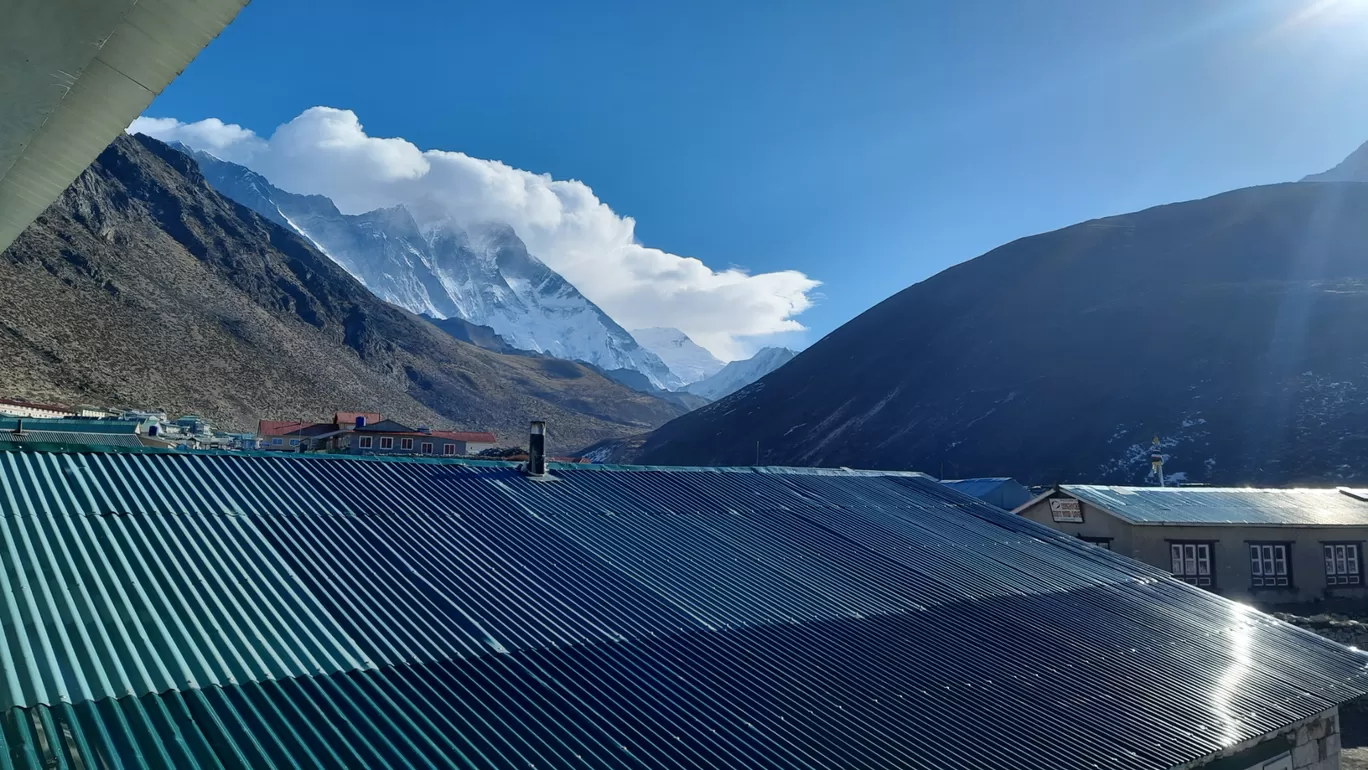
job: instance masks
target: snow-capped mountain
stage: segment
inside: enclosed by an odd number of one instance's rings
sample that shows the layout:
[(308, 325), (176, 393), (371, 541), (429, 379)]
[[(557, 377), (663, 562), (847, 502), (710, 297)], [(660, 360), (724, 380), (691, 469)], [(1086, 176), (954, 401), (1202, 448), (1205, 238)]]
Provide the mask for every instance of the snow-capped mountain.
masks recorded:
[(683, 332), (666, 326), (631, 330), (631, 335), (646, 349), (656, 354), (685, 385), (705, 379), (721, 370), (725, 365), (710, 352), (697, 344)]
[(397, 206), (354, 215), (342, 214), (327, 196), (294, 194), (275, 187), (265, 177), (242, 166), (181, 145), (177, 148), (195, 158), (209, 183), (221, 193), (304, 236), (386, 302), (438, 318), (458, 318), (491, 328), (512, 347), (590, 363), (604, 369), (631, 369), (643, 373), (657, 389), (674, 389), (684, 384), (657, 355), (646, 348), (566, 280), (534, 256), (509, 226), (495, 224), (464, 228), (445, 221), (421, 228), (407, 207)]
[(710, 377), (684, 387), (684, 391), (715, 401), (747, 386), (779, 368), (794, 358), (796, 354), (788, 348), (768, 347), (762, 349), (749, 359), (728, 363), (719, 371)]

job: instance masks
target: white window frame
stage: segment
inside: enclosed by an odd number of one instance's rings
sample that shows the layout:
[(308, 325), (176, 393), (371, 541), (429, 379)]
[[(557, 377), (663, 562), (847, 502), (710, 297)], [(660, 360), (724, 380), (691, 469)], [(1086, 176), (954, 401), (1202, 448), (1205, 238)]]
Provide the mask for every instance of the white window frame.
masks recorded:
[(1251, 587), (1256, 589), (1285, 588), (1292, 587), (1292, 570), (1289, 556), (1291, 544), (1279, 543), (1250, 542), (1249, 546), (1251, 565)]
[(1362, 559), (1362, 548), (1360, 543), (1327, 542), (1322, 544), (1325, 563), (1326, 583), (1328, 587), (1349, 586), (1363, 586)]
[(380, 437), (380, 449), (393, 449), (393, 437)]
[(426, 455), (433, 454), (433, 442), (422, 442), (420, 445), (420, 453)]
[(414, 443), (412, 438), (401, 438), (400, 445), (401, 450), (407, 450), (411, 451), (413, 449)]
[(456, 455), (456, 445), (450, 442), (445, 444), (444, 443), (443, 452), (444, 455)]
[(366, 449), (372, 448), (373, 438), (369, 436), (359, 437), (359, 448)]
[(280, 446), (284, 444), (284, 439), (280, 437), (274, 437), (270, 439), (270, 444), (274, 446)]
[(1171, 574), (1176, 578), (1190, 584), (1205, 588), (1213, 588), (1215, 584), (1214, 575), (1213, 542), (1170, 541)]
[(299, 445), (300, 441), (299, 439), (291, 439), (289, 442), (289, 446), (293, 447), (297, 447)]

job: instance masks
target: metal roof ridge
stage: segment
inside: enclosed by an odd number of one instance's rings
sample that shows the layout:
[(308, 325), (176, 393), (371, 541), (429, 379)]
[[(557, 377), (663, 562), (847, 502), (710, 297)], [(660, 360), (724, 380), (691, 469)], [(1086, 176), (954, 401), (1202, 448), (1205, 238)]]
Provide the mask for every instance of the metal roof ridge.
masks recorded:
[[(521, 467), (521, 463), (502, 460), (450, 457), (389, 456), (288, 452), (261, 450), (185, 449), (150, 447), (121, 447), (101, 445), (29, 444), (0, 447), (0, 452), (37, 452), (57, 454), (105, 454), (114, 453), (165, 454), (182, 456), (263, 457), (279, 460), (408, 463), (514, 468)], [(922, 472), (910, 471), (794, 466), (683, 466), (548, 462), (548, 469), (555, 470), (637, 471), (746, 473), (806, 475), (934, 478)]]
[(1062, 484), (1058, 487), (1063, 490), (1076, 489), (1139, 492), (1234, 493), (1256, 492), (1263, 493), (1296, 492), (1337, 492), (1353, 488), (1344, 486), (1328, 487), (1284, 487), (1262, 486), (1153, 486), (1090, 484)]

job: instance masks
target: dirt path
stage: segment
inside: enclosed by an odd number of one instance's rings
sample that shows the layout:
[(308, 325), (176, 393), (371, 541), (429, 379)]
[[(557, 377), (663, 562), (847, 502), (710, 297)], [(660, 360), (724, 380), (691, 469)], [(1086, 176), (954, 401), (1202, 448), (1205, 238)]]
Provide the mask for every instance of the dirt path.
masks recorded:
[(1341, 770), (1368, 770), (1368, 747), (1361, 747), (1343, 750), (1341, 757)]

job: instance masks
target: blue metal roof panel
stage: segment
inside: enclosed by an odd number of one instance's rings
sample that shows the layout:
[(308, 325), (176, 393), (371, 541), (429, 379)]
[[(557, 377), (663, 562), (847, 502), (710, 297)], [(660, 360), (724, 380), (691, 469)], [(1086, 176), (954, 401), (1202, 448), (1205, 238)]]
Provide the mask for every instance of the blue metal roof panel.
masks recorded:
[(285, 767), (290, 766), (537, 767), (1168, 768), (1317, 713), (1368, 690), (1368, 657), (908, 473), (562, 468), (552, 482), (532, 481), (507, 466), (363, 459), (185, 454), (0, 452), (0, 643), (5, 749), (19, 766)]
[(982, 478), (942, 480), (941, 483), (969, 495), (980, 499), (996, 490), (1011, 479), (1007, 477), (999, 477), (997, 478)]
[(1334, 489), (1290, 489), (1191, 487), (1130, 487), (1066, 485), (1060, 487), (1067, 493), (1106, 510), (1127, 521), (1140, 524), (1295, 526), (1368, 526), (1368, 501)]

